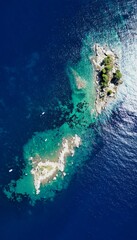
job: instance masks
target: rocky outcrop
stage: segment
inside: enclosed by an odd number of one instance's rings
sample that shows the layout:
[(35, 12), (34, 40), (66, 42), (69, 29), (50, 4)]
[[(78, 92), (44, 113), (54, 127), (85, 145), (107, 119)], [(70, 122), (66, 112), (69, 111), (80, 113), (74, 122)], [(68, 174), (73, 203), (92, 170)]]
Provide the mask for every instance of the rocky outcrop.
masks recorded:
[[(96, 98), (95, 105), (97, 114), (101, 114), (102, 111), (110, 101), (114, 100), (114, 99), (116, 96), (117, 89), (119, 84), (123, 83), (122, 82), (120, 79), (116, 79), (116, 76), (115, 78), (117, 71), (119, 74), (120, 75), (121, 74), (119, 70), (119, 59), (117, 55), (111, 50), (106, 46), (103, 47), (98, 44), (95, 44), (94, 47), (95, 56), (90, 59), (94, 67), (95, 71), (95, 80), (96, 94)], [(107, 60), (108, 60), (110, 59), (111, 64), (108, 64), (107, 66)]]

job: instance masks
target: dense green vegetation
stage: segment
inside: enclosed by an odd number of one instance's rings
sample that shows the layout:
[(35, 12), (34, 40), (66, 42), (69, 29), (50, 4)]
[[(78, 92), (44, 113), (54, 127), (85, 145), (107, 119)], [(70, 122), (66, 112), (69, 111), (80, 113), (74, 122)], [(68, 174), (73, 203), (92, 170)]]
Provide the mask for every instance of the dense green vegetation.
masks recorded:
[(109, 54), (108, 56), (104, 58), (103, 63), (106, 67), (106, 65), (111, 65), (113, 61), (111, 56)]
[(113, 77), (111, 81), (113, 84), (118, 85), (120, 82), (121, 84), (120, 79), (122, 78), (122, 74), (121, 74), (120, 70), (116, 70), (116, 71), (113, 75)]
[(108, 72), (112, 70), (113, 66), (112, 64), (110, 65), (106, 65), (105, 68), (106, 72)]
[(120, 80), (122, 76), (122, 75), (120, 71), (121, 70), (116, 70), (116, 73), (114, 73), (114, 78), (118, 80)]
[(112, 57), (108, 55), (109, 56), (105, 57), (103, 61), (104, 67), (101, 72), (101, 85), (102, 89), (108, 86), (109, 78), (109, 72), (112, 70), (113, 66), (113, 61)]
[(101, 76), (101, 87), (104, 88), (108, 86), (108, 83), (109, 79), (107, 74), (102, 73)]
[[(102, 63), (104, 66), (103, 70), (102, 68), (100, 75), (101, 73), (101, 78), (100, 83), (102, 90), (106, 87), (108, 86), (108, 84), (110, 76), (110, 72), (113, 68), (113, 60), (111, 56), (109, 55), (106, 57), (105, 57)], [(121, 79), (122, 75), (120, 71), (121, 70), (116, 70), (116, 71), (113, 75), (113, 77), (111, 81), (115, 84), (118, 84), (118, 81)], [(109, 92), (106, 94), (110, 95), (111, 93)]]

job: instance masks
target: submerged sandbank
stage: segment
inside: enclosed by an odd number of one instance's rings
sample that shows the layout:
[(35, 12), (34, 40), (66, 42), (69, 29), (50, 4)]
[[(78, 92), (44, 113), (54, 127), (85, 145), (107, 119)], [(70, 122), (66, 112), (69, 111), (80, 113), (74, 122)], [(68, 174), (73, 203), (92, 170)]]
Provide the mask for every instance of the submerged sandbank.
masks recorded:
[(81, 141), (80, 137), (76, 134), (72, 137), (67, 138), (63, 138), (61, 146), (59, 150), (56, 155), (56, 158), (53, 160), (42, 158), (40, 156), (30, 157), (29, 159), (32, 163), (32, 167), (31, 174), (33, 175), (34, 179), (34, 185), (36, 190), (36, 194), (39, 194), (40, 192), (40, 185), (43, 184), (43, 185), (49, 182), (50, 181), (55, 180), (59, 171), (61, 171), (65, 176), (64, 168), (65, 170), (66, 158), (66, 157), (71, 156), (73, 157), (75, 152), (74, 149), (79, 147), (81, 143)]

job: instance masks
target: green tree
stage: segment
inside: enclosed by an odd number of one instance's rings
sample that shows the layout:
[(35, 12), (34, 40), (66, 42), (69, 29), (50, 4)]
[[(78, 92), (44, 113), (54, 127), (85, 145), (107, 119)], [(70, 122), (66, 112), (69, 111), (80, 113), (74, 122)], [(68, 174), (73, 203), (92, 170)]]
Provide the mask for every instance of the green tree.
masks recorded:
[(113, 66), (111, 65), (106, 65), (105, 68), (106, 72), (108, 72), (112, 70)]
[(118, 80), (120, 80), (122, 76), (121, 72), (119, 71), (121, 70), (116, 70), (116, 72), (114, 74), (114, 78)]
[(108, 65), (112, 64), (112, 58), (109, 54), (108, 56), (104, 58), (103, 63), (105, 66)]
[(102, 70), (102, 74), (105, 74), (106, 73), (106, 69), (104, 67)]
[(108, 97), (109, 96), (113, 93), (112, 90), (108, 90), (107, 93)]
[(108, 82), (108, 75), (106, 74), (102, 74), (102, 79), (104, 82)]

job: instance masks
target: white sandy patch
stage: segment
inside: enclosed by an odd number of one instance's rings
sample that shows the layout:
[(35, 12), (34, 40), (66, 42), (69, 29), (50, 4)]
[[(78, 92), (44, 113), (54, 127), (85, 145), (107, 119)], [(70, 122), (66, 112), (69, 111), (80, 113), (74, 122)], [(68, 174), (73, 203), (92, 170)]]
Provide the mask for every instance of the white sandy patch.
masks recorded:
[(78, 148), (80, 146), (81, 142), (81, 140), (80, 138), (76, 133), (74, 137), (65, 138), (62, 140), (62, 144), (58, 154), (59, 154), (58, 159), (58, 161), (53, 162), (48, 159), (44, 159), (44, 163), (41, 158), (37, 156), (37, 161), (35, 158), (31, 157), (28, 159), (32, 161), (33, 170), (32, 168), (31, 172), (34, 177), (34, 183), (36, 191), (36, 195), (40, 193), (40, 188), (41, 184), (45, 184), (51, 181), (52, 180), (56, 180), (57, 175), (58, 171), (62, 171), (64, 177), (66, 175), (64, 171), (65, 167), (66, 157), (69, 156), (74, 156), (74, 148)]

